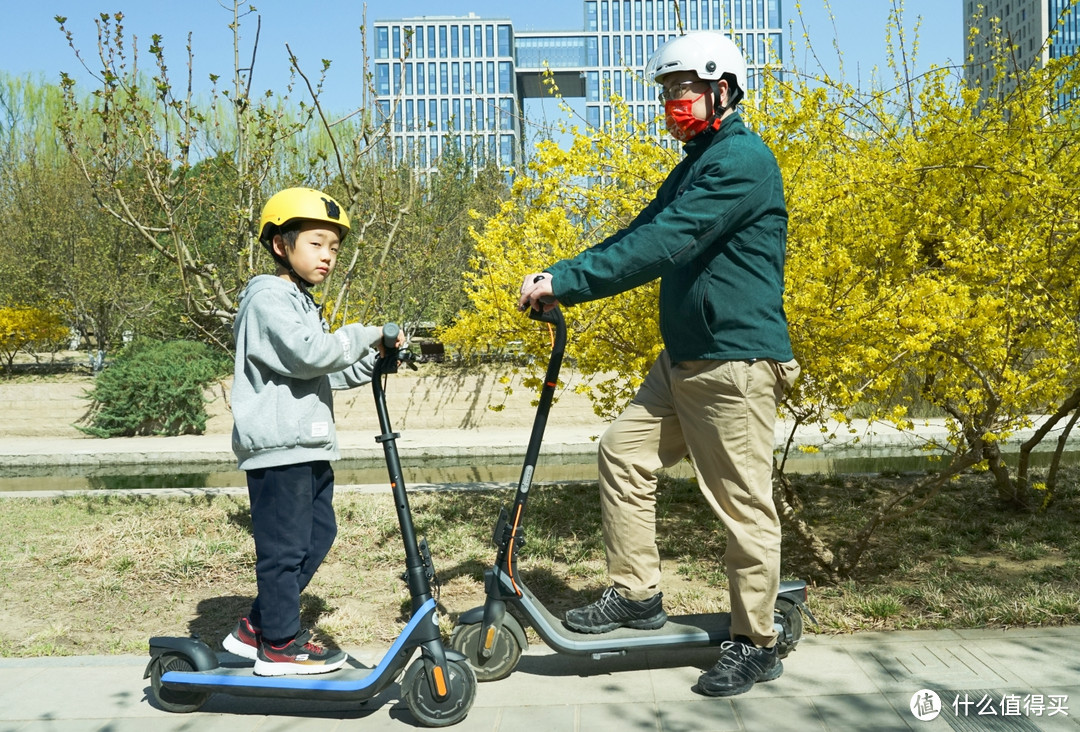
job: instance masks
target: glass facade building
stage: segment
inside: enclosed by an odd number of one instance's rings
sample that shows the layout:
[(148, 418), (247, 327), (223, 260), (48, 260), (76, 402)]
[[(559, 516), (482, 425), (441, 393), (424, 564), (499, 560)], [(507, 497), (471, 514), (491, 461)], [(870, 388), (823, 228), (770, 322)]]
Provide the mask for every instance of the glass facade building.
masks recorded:
[(644, 77), (645, 64), (658, 46), (683, 31), (716, 29), (728, 33), (742, 48), (748, 63), (748, 90), (757, 89), (757, 72), (772, 58), (782, 58), (781, 0), (583, 0), (580, 30), (515, 32), (512, 19), (469, 16), (429, 16), (375, 21), (374, 29), (374, 78), (380, 112), (391, 124), (394, 156), (424, 170), (434, 165), (447, 144), (457, 145), (474, 160), (493, 160), (506, 169), (521, 163), (526, 125), (523, 116), (525, 100), (545, 95), (541, 74), (549, 69), (564, 98), (583, 100), (587, 124), (597, 127), (613, 123), (611, 95), (622, 98), (636, 121), (654, 124), (662, 110), (656, 98), (656, 85)]
[[(965, 81), (970, 87), (979, 86), (984, 96), (990, 95), (1000, 98), (1011, 92), (1016, 81), (1009, 78), (995, 88), (993, 49), (983, 40), (992, 38), (992, 19), (998, 19), (1002, 32), (1016, 48), (1008, 63), (1044, 65), (1051, 59), (1076, 59), (1080, 50), (1080, 14), (1076, 13), (1075, 0), (962, 0), (965, 15), (964, 32), (964, 47), (969, 58), (965, 65)], [(1075, 95), (1058, 94), (1053, 106), (1060, 109), (1075, 101)], [(977, 28), (979, 42), (972, 48), (967, 44), (971, 28)]]

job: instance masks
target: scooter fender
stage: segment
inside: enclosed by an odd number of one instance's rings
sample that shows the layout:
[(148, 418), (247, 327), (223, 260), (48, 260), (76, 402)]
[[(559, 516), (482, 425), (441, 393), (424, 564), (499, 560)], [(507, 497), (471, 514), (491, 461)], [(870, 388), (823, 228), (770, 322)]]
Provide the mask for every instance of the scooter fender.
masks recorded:
[(144, 678), (149, 678), (152, 666), (158, 658), (166, 653), (173, 652), (181, 653), (193, 663), (196, 671), (205, 671), (214, 669), (219, 667), (216, 653), (198, 638), (188, 637), (174, 637), (159, 636), (150, 638), (149, 649), (151, 659), (144, 673)]
[[(500, 620), (503, 627), (510, 631), (522, 650), (527, 650), (529, 647), (525, 632), (516, 618), (509, 614), (503, 613)], [(467, 625), (480, 624), (483, 622), (485, 613), (485, 606), (479, 606), (471, 609), (461, 614), (458, 619), (457, 624), (463, 626)], [(448, 655), (451, 651), (447, 650)]]
[(815, 626), (819, 625), (806, 603), (807, 589), (807, 583), (803, 580), (785, 580), (780, 583), (778, 596), (786, 599), (795, 604), (799, 609)]

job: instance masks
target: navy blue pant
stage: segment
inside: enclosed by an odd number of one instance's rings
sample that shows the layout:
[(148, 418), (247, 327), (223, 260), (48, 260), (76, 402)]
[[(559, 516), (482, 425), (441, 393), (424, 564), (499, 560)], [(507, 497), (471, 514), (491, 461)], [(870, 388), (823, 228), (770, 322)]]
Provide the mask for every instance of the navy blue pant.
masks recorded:
[(329, 462), (319, 461), (247, 471), (247, 477), (253, 533), (256, 551), (256, 573), (258, 593), (250, 611), (249, 620), (267, 642), (280, 645), (292, 639), (300, 630), (300, 596), (329, 551), (335, 539), (337, 528), (333, 505), (334, 474)]

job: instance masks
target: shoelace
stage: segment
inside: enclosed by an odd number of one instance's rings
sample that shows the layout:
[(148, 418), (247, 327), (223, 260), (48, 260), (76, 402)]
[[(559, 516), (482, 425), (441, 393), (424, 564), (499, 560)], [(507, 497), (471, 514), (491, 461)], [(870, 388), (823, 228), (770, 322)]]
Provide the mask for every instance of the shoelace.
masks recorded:
[[(733, 669), (739, 666), (738, 659), (740, 655), (745, 657), (749, 656), (749, 649), (745, 644), (732, 641), (723, 641), (721, 644), (721, 654), (717, 664), (723, 669)], [(735, 651), (730, 654), (729, 651)]]

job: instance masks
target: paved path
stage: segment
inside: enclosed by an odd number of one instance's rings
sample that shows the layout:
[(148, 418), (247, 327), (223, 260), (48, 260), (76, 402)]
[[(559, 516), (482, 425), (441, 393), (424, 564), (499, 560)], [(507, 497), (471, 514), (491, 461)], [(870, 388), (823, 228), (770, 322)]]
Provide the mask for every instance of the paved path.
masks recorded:
[[(479, 685), (472, 711), (454, 730), (485, 732), (562, 731), (615, 732), (654, 730), (661, 732), (704, 732), (776, 730), (1080, 730), (1080, 627), (1021, 630), (921, 631), (807, 637), (785, 661), (784, 676), (731, 699), (707, 699), (690, 690), (700, 672), (715, 660), (715, 650), (699, 649), (678, 654), (653, 652), (603, 660), (555, 655), (543, 649), (529, 649), (509, 678)], [(150, 683), (142, 678), (146, 658), (122, 656), (0, 660), (0, 732), (88, 731), (275, 730), (402, 730), (417, 726), (395, 684), (364, 705), (213, 696), (198, 713), (182, 715), (160, 711), (148, 699)], [(937, 719), (919, 722), (910, 709), (912, 697), (925, 689), (937, 694)], [(375, 665), (381, 652), (353, 651), (360, 664)]]

